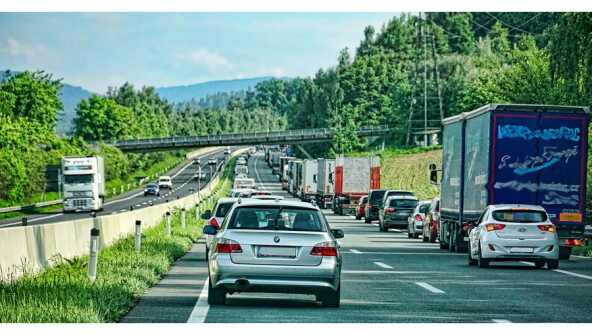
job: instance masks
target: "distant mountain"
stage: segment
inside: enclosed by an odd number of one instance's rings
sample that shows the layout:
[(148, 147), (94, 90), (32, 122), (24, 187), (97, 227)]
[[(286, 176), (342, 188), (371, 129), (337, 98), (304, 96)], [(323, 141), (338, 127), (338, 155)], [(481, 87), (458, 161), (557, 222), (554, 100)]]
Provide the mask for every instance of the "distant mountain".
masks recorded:
[(250, 88), (254, 88), (257, 83), (272, 79), (273, 77), (268, 76), (262, 77), (229, 80), (211, 81), (183, 86), (176, 86), (157, 88), (158, 95), (172, 103), (185, 102), (194, 99), (197, 101), (205, 96), (223, 92), (229, 92), (245, 90)]
[[(60, 92), (60, 96), (64, 109), (58, 115), (58, 119), (56, 129), (56, 133), (63, 135), (69, 134), (73, 125), (73, 120), (76, 114), (75, 108), (81, 100), (89, 98), (93, 93), (81, 87), (71, 85), (63, 82), (63, 86)], [(0, 81), (4, 80), (6, 71), (0, 71)]]
[(63, 84), (60, 95), (64, 108), (62, 112), (58, 116), (58, 120), (56, 128), (56, 132), (61, 135), (65, 135), (70, 133), (73, 127), (73, 121), (76, 115), (76, 108), (81, 100), (89, 98), (93, 93), (84, 89), (84, 88), (67, 84)]

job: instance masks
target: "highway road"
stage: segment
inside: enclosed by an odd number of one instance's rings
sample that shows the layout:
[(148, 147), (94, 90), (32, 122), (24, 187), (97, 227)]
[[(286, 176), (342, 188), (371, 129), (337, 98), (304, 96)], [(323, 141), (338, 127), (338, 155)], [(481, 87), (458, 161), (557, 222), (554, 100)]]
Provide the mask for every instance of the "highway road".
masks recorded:
[[(186, 161), (169, 171), (167, 174), (172, 176), (173, 190), (161, 189), (161, 197), (151, 196), (143, 197), (143, 189), (136, 189), (107, 200), (103, 211), (98, 212), (97, 216), (109, 215), (115, 213), (128, 211), (131, 208), (136, 209), (163, 202), (185, 196), (195, 191), (198, 185), (197, 180), (193, 179), (193, 175), (197, 172), (198, 166), (188, 161)], [(85, 218), (89, 217), (89, 213), (63, 213), (60, 211), (52, 213), (28, 216), (28, 225), (45, 224)], [(215, 172), (215, 168), (210, 169), (207, 163), (207, 159), (214, 157), (221, 161), (224, 159), (224, 148), (198, 156), (201, 160), (202, 170), (206, 175), (206, 180), (201, 181), (202, 189), (207, 183)], [(21, 225), (21, 217), (0, 221), (0, 228)]]
[[(273, 294), (235, 294), (228, 297), (226, 305), (209, 307), (207, 303), (207, 272), (203, 243), (196, 244), (186, 256), (177, 261), (167, 276), (141, 298), (136, 306), (122, 321), (127, 322), (207, 322), (211, 323), (260, 322), (345, 322), (349, 323), (368, 322), (452, 322), (469, 323), (590, 322), (592, 318), (592, 260), (577, 257), (561, 262), (559, 270), (536, 269), (528, 263), (510, 263), (494, 264), (489, 270), (467, 265), (466, 254), (457, 254), (442, 250), (435, 244), (426, 244), (417, 239), (408, 239), (405, 231), (395, 230), (379, 233), (377, 224), (366, 224), (351, 217), (337, 216), (325, 211), (332, 228), (342, 228), (346, 237), (340, 241), (343, 260), (341, 307), (337, 309), (323, 308), (315, 301), (313, 296)], [(260, 156), (255, 156), (249, 160), (249, 171), (259, 184), (272, 191), (287, 196)]]

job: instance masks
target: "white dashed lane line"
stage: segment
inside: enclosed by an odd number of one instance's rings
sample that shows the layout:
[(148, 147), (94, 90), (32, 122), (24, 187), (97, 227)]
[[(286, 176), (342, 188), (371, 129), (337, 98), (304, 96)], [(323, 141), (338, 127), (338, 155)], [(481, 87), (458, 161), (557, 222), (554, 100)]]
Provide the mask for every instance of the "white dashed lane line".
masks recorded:
[(388, 269), (393, 269), (393, 267), (382, 262), (372, 262), (376, 265), (383, 268)]
[(445, 292), (425, 282), (415, 282), (415, 284), (433, 293), (440, 294), (444, 294)]
[(363, 253), (358, 250), (354, 249), (350, 249), (351, 253), (357, 254), (361, 254)]

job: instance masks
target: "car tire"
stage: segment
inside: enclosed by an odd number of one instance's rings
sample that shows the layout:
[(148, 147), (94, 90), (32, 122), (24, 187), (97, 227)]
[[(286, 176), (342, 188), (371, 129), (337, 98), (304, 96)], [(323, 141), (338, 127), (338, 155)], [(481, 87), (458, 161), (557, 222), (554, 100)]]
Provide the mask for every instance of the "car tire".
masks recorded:
[(412, 233), (408, 232), (407, 235), (408, 239), (411, 239), (412, 237)]
[(380, 221), (379, 223), (379, 231), (382, 232), (388, 232), (388, 228), (383, 226), (383, 225)]
[(416, 233), (418, 232), (414, 233), (413, 237), (415, 238), (413, 239), (419, 239), (420, 233)]
[(545, 266), (545, 262), (543, 261), (536, 261), (534, 264), (536, 268), (540, 268), (539, 269), (544, 267)]
[(490, 262), (490, 260), (488, 259), (484, 259), (482, 256), (482, 254), (480, 244), (479, 245), (479, 249), (478, 266), (480, 268), (489, 268)]
[(207, 247), (205, 247), (205, 258), (206, 264), (209, 260), (209, 248)]
[(448, 248), (447, 245), (441, 242), (439, 244), (439, 248), (442, 250), (444, 250)]
[(559, 246), (559, 260), (569, 260), (572, 250), (572, 248), (570, 247)]
[(557, 260), (548, 260), (547, 263), (547, 269), (552, 270), (558, 269), (559, 267), (559, 261)]
[(429, 237), (425, 235), (427, 234), (423, 233), (422, 236), (422, 242), (427, 242), (429, 241)]
[(467, 255), (468, 260), (468, 264), (469, 266), (473, 266), (477, 264), (478, 261), (472, 258), (470, 246), (469, 244), (468, 249), (468, 257)]
[(370, 220), (367, 218), (365, 218), (365, 223), (367, 224), (371, 224), (371, 220)]
[(223, 287), (219, 288), (214, 288), (212, 285), (211, 280), (208, 280), (208, 304), (211, 305), (224, 305), (226, 301), (226, 292), (224, 288)]
[(340, 284), (335, 292), (331, 290), (331, 291), (323, 293), (320, 297), (323, 307), (338, 308), (340, 305)]
[(355, 218), (356, 220), (360, 220), (362, 218), (360, 216), (356, 214)]

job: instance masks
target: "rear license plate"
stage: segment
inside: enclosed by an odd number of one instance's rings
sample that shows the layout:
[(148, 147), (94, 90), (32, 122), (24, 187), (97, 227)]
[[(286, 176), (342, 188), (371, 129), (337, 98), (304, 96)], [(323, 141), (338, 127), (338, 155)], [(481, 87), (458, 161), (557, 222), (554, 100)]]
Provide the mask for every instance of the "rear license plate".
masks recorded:
[(533, 252), (533, 248), (527, 247), (512, 247), (510, 250), (511, 253), (531, 253)]
[(292, 258), (296, 257), (296, 248), (292, 247), (259, 247), (257, 252), (257, 256), (260, 257), (273, 257)]

